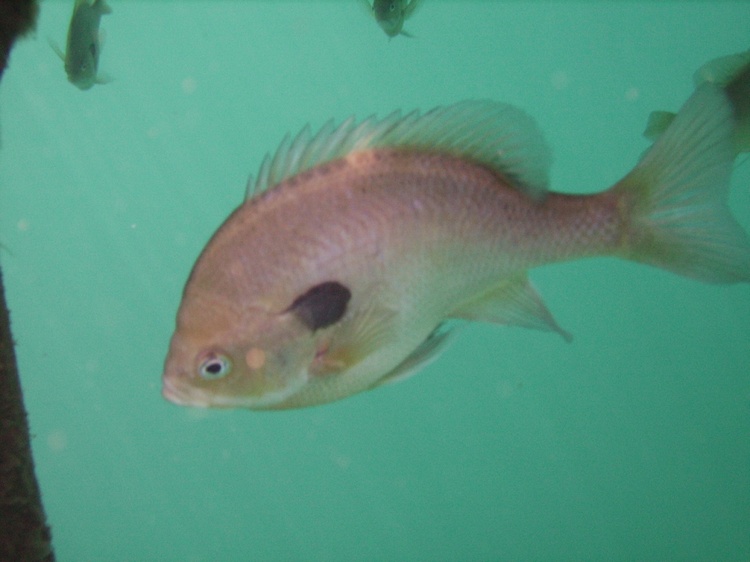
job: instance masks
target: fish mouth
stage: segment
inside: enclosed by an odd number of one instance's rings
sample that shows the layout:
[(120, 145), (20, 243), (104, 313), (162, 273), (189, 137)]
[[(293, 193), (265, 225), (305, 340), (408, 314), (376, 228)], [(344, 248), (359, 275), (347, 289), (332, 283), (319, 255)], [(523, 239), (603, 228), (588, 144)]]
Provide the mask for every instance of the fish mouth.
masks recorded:
[(227, 395), (210, 391), (187, 384), (179, 384), (183, 380), (178, 376), (162, 376), (162, 395), (164, 399), (177, 405), (202, 408), (217, 408), (221, 409), (244, 408), (262, 410), (275, 409), (303, 389), (309, 378), (309, 374), (306, 369), (302, 369), (294, 383), (272, 391), (267, 391), (258, 396), (238, 395)]
[(171, 378), (163, 377), (162, 396), (167, 400), (175, 404), (182, 406), (204, 407), (209, 407), (210, 403), (206, 398), (203, 392), (193, 388), (176, 385)]

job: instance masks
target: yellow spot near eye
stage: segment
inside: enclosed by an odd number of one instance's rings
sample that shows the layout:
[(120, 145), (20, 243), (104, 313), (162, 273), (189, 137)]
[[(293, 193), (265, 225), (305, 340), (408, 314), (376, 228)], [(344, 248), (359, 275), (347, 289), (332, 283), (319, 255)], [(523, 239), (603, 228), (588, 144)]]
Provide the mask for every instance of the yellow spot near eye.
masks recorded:
[(253, 347), (249, 349), (245, 356), (245, 360), (248, 367), (253, 370), (257, 370), (263, 367), (266, 361), (266, 354), (262, 349)]

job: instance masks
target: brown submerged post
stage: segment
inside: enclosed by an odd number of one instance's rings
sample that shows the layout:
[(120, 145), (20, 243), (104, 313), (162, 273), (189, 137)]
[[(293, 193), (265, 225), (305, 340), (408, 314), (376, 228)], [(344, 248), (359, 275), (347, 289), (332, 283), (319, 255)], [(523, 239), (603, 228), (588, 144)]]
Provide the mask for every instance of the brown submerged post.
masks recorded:
[[(47, 526), (32, 458), (28, 426), (17, 368), (8, 310), (6, 305), (2, 275), (0, 270), (0, 561), (24, 562), (29, 561), (54, 561), (50, 530)], [(6, 66), (11, 48), (15, 39), (33, 29), (38, 11), (38, 6), (35, 0), (0, 0), (0, 79)]]

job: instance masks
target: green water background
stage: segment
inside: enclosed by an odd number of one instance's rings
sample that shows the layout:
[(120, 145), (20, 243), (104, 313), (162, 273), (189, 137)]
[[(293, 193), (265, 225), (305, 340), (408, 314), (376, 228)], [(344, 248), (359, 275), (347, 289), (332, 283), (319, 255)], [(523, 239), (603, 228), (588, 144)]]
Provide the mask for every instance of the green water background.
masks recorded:
[[(466, 328), (440, 360), (409, 381), (318, 408), (278, 413), (191, 410), (166, 403), (160, 396), (160, 373), (182, 287), (200, 248), (243, 196), (245, 180), (288, 131), (336, 119), (446, 104), (466, 98), (491, 98), (519, 105), (536, 118), (554, 151), (553, 189), (571, 192), (599, 191), (622, 177), (649, 144), (640, 136), (650, 110), (677, 109), (692, 91), (691, 73), (711, 58), (750, 49), (750, 2), (444, 2), (428, 0), (406, 27), (415, 37), (389, 40), (354, 0), (334, 2), (112, 1), (100, 67), (115, 79), (84, 93), (68, 83), (48, 38), (63, 46), (72, 2), (43, 1), (37, 36), (17, 45), (0, 89), (0, 249), (41, 485), (59, 561), (406, 560), (750, 560), (750, 288), (711, 286), (613, 259), (583, 261), (537, 269), (531, 277), (561, 324), (575, 335), (572, 345), (553, 335), (481, 324)], [(733, 180), (731, 207), (745, 228), (750, 227), (750, 164), (740, 159)]]

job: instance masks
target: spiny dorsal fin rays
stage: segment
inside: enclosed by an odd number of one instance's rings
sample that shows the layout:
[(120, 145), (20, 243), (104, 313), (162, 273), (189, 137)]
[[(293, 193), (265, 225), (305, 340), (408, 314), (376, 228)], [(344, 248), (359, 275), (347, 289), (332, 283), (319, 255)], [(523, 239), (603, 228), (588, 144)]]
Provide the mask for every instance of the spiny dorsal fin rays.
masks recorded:
[(438, 107), (424, 114), (414, 111), (402, 116), (398, 110), (381, 119), (371, 116), (358, 124), (352, 116), (336, 127), (331, 119), (313, 136), (308, 125), (292, 140), (289, 135), (285, 136), (275, 154), (264, 158), (256, 180), (248, 182), (247, 199), (269, 189), (288, 178), (324, 163), (343, 157), (352, 152), (375, 148), (409, 148), (442, 152), (476, 161), (497, 171), (515, 183), (518, 188), (534, 197), (540, 197), (547, 191), (551, 154), (534, 120), (521, 110), (510, 105), (491, 101), (464, 101), (448, 106)]
[(283, 139), (279, 148), (271, 161), (269, 168), (269, 180), (275, 182), (279, 181), (277, 178), (283, 177), (284, 170), (289, 169), (287, 164), (290, 159), (289, 149), (291, 138), (288, 132)]

